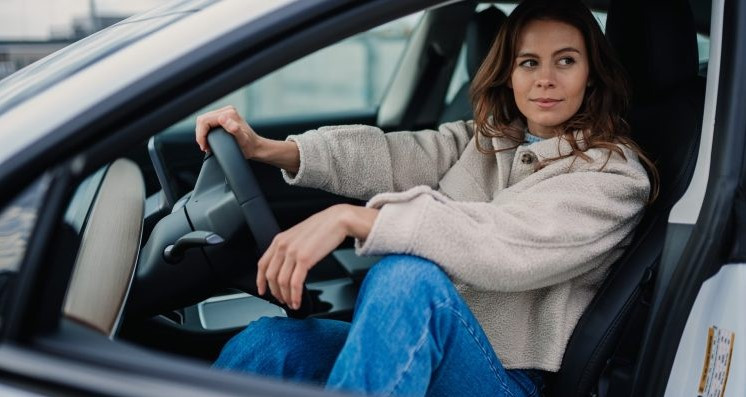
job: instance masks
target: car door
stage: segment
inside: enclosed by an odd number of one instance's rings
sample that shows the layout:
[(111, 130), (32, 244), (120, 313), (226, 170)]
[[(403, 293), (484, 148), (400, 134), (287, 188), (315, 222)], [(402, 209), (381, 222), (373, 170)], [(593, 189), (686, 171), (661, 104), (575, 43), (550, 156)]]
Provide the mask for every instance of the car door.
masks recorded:
[[(18, 251), (17, 263), (4, 308), (12, 307), (11, 313), (3, 316), (2, 327), (4, 339), (0, 351), (0, 365), (4, 373), (2, 382), (46, 394), (65, 395), (251, 395), (318, 395), (318, 389), (298, 388), (261, 379), (223, 374), (207, 370), (204, 365), (169, 357), (109, 339), (60, 317), (60, 307), (70, 276), (70, 269), (56, 264), (55, 249), (64, 248), (64, 242), (55, 239), (55, 228), (72, 192), (85, 176), (122, 154), (123, 148), (134, 148), (144, 139), (205, 106), (204, 95), (216, 100), (231, 91), (231, 87), (251, 82), (271, 69), (284, 65), (290, 57), (286, 51), (308, 52), (345, 36), (426, 6), (428, 1), (316, 2), (325, 8), (318, 10), (304, 2), (295, 5), (304, 13), (274, 14), (261, 29), (213, 43), (233, 48), (232, 54), (212, 53), (214, 64), (200, 53), (175, 73), (164, 70), (141, 83), (147, 90), (139, 97), (123, 92), (85, 118), (55, 130), (56, 134), (19, 163), (28, 173), (11, 178), (29, 189), (38, 189), (42, 201), (32, 203), (28, 247)], [(644, 352), (648, 365), (637, 385), (642, 395), (660, 395), (673, 361), (672, 342), (658, 343), (659, 340), (678, 340), (695, 295), (702, 281), (712, 273), (712, 266), (719, 267), (735, 235), (729, 227), (743, 161), (745, 120), (737, 105), (744, 102), (743, 73), (738, 67), (744, 60), (742, 21), (746, 20), (741, 2), (733, 2), (724, 13), (725, 39), (720, 99), (718, 103), (716, 146), (711, 178), (695, 229), (692, 222), (692, 239), (687, 233), (685, 254), (675, 256), (674, 264), (685, 263), (671, 282), (672, 287), (662, 289), (661, 308), (655, 316)], [(48, 148), (62, 138), (73, 140), (57, 152)], [(284, 24), (292, 28), (291, 33), (273, 31), (272, 26)], [(183, 145), (193, 145), (190, 134), (184, 132)], [(18, 201), (3, 200), (3, 211), (11, 208), (6, 203)]]
[[(227, 396), (250, 395), (322, 395), (317, 389), (210, 371), (206, 365), (153, 352), (111, 338), (63, 315), (63, 305), (79, 248), (77, 239), (65, 239), (64, 216), (75, 193), (90, 175), (136, 147), (151, 135), (196, 111), (210, 101), (227, 94), (233, 88), (250, 82), (296, 57), (360, 31), (411, 13), (432, 4), (426, 1), (401, 2), (397, 1), (358, 2), (326, 1), (322, 2), (295, 2), (224, 36), (217, 36), (189, 56), (157, 68), (127, 85), (118, 86), (117, 91), (69, 121), (48, 127), (50, 132), (38, 140), (32, 150), (18, 154), (12, 167), (3, 170), (3, 187), (16, 183), (31, 189), (36, 200), (31, 203), (22, 249), (17, 250), (3, 296), (2, 339), (0, 346), (0, 367), (3, 373), (2, 383), (48, 395), (117, 395), (121, 396), (202, 395)], [(20, 187), (3, 193), (3, 210), (13, 212), (13, 203), (23, 202)], [(214, 22), (217, 11), (235, 8), (241, 3), (224, 1), (203, 12)], [(153, 48), (136, 44), (126, 52), (149, 52)], [(157, 34), (162, 38), (170, 34), (167, 29)], [(100, 70), (95, 63), (84, 71)], [(185, 34), (185, 23), (175, 27)], [(200, 21), (201, 13), (193, 19)]]
[[(746, 75), (742, 66), (746, 60), (746, 22), (746, 7), (743, 1), (712, 1), (710, 60), (707, 72), (707, 88), (702, 136), (694, 177), (687, 191), (671, 212), (659, 273), (651, 303), (650, 321), (643, 337), (631, 395), (660, 396), (698, 395), (703, 396), (740, 396), (744, 394), (744, 368), (746, 352), (736, 337), (746, 332), (746, 317), (742, 308), (744, 280), (744, 193), (746, 141), (746, 118), (741, 105), (746, 99)], [(696, 7), (701, 9), (708, 5), (701, 1)]]

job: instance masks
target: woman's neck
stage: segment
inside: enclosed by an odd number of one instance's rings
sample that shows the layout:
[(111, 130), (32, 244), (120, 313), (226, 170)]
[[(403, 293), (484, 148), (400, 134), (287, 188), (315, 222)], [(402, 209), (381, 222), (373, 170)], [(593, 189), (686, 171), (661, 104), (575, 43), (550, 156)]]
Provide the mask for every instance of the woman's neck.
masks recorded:
[(538, 124), (534, 123), (529, 120), (527, 123), (527, 132), (535, 136), (539, 137), (543, 139), (552, 138), (556, 136), (555, 129), (554, 127), (542, 126)]

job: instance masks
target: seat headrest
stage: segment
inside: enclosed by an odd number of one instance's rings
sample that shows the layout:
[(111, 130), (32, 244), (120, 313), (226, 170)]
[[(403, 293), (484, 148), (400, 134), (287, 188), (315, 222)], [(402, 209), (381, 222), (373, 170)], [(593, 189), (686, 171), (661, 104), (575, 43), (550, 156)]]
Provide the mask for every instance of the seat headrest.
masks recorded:
[(467, 25), (465, 41), (466, 47), (466, 64), (467, 70), (470, 80), (474, 77), (480, 65), (487, 55), (499, 29), (508, 16), (500, 10), (492, 6), (475, 14)]
[(633, 93), (636, 98), (652, 97), (665, 90), (690, 81), (698, 75), (698, 50), (694, 18), (687, 0), (613, 0), (610, 5), (606, 25), (606, 34), (610, 42), (630, 76)]

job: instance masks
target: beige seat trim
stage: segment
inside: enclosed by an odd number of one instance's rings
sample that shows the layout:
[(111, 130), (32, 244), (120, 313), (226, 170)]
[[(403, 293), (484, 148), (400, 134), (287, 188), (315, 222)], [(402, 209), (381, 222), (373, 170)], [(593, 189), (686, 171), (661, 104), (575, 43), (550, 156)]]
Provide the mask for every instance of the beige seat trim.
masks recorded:
[(141, 236), (144, 211), (145, 193), (143, 178), (138, 166), (130, 160), (119, 159), (111, 164), (104, 177), (84, 230), (72, 277), (63, 306), (65, 315), (89, 326), (111, 337), (116, 331), (134, 273), (138, 255)]

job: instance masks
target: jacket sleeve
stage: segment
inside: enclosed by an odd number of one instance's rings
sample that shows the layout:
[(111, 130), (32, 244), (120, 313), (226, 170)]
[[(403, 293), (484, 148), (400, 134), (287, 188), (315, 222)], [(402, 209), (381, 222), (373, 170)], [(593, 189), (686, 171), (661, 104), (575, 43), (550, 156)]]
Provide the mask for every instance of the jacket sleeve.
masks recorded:
[(288, 184), (317, 188), (345, 196), (366, 200), (379, 193), (405, 190), (418, 185), (435, 186), (448, 169), (457, 161), (473, 135), (471, 123), (460, 121), (441, 125), (438, 130), (408, 131), (385, 133), (377, 127), (358, 125), (324, 127), (298, 135), (291, 135), (287, 139), (297, 142), (300, 154), (300, 169), (294, 176), (283, 170), (283, 176)]
[(470, 202), (456, 202), (427, 187), (417, 187), (405, 192), (377, 195), (367, 205), (381, 210), (366, 241), (355, 241), (358, 255), (374, 255), (401, 253), (421, 256), (438, 264), (455, 279), (482, 290), (505, 291), (519, 291), (541, 288), (569, 280), (598, 266), (630, 234), (641, 217), (649, 189), (647, 176), (641, 166), (634, 176), (605, 172), (572, 172), (551, 177), (528, 188), (501, 204)]

